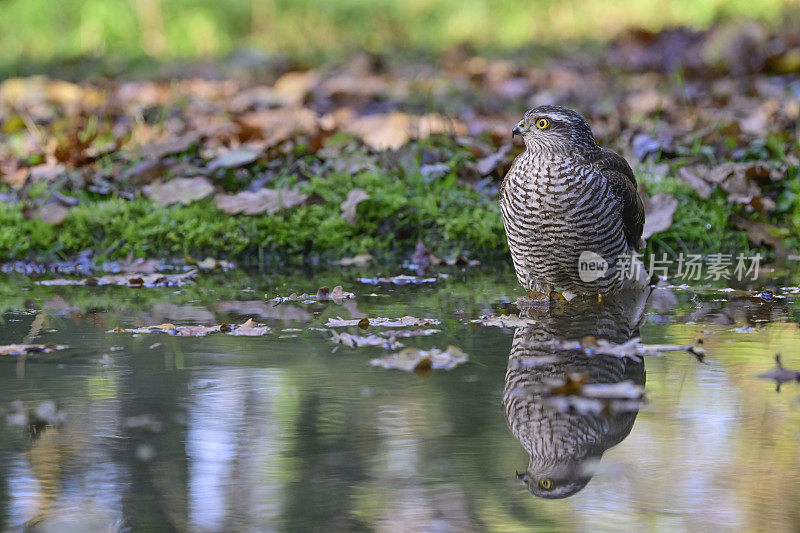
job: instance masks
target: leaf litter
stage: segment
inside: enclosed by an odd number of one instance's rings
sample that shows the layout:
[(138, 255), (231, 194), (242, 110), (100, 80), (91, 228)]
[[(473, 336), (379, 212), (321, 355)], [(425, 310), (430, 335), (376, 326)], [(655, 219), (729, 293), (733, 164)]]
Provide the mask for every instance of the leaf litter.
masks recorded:
[[(53, 224), (63, 223), (72, 206), (58, 199), (30, 194), (30, 185), (41, 182), (77, 202), (79, 190), (129, 200), (137, 198), (138, 188), (151, 184), (150, 198), (162, 204), (194, 202), (215, 194), (216, 204), (235, 214), (270, 213), (303, 205), (301, 201), (276, 200), (269, 183), (276, 177), (292, 176), (298, 185), (314, 177), (324, 178), (334, 172), (384, 171), (392, 175), (419, 171), (428, 180), (453, 175), (459, 184), (493, 197), (497, 195), (497, 182), (521, 147), (508, 141), (509, 125), (518, 121), (519, 106), (566, 101), (587, 117), (601, 143), (624, 153), (639, 174), (637, 160), (662, 164), (705, 199), (721, 189), (730, 207), (751, 215), (754, 223), (775, 223), (787, 230), (792, 226), (782, 219), (791, 200), (798, 161), (794, 132), (800, 115), (796, 86), (798, 29), (794, 26), (771, 28), (752, 21), (714, 24), (702, 31), (684, 27), (654, 32), (639, 30), (624, 31), (598, 54), (587, 53), (553, 58), (546, 66), (522, 57), (488, 60), (466, 46), (452, 50), (436, 61), (419, 61), (410, 65), (357, 54), (339, 68), (293, 69), (283, 61), (268, 69), (269, 87), (262, 78), (129, 81), (93, 79), (75, 83), (40, 76), (7, 79), (0, 83), (0, 115), (5, 117), (3, 136), (13, 139), (0, 145), (0, 181), (11, 191), (7, 201), (24, 204), (26, 215)], [(436, 134), (467, 152), (460, 163), (453, 163), (453, 154), (414, 142)], [(660, 223), (647, 229), (650, 233), (670, 225), (670, 202), (660, 201), (647, 215)], [(347, 195), (345, 220), (357, 222), (355, 196)], [(169, 119), (161, 123), (139, 119), (143, 109)], [(413, 166), (403, 165), (402, 150), (420, 152)], [(207, 179), (234, 180), (210, 194)], [(775, 244), (757, 230), (747, 233), (766, 247)], [(420, 93), (429, 94), (430, 106), (420, 106)], [(331, 141), (349, 135), (347, 143)]]

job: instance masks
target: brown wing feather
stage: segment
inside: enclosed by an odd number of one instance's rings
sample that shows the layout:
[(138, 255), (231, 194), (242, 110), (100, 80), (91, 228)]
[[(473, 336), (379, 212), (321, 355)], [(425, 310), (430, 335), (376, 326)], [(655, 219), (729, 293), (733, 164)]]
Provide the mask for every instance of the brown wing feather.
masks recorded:
[(614, 193), (623, 200), (623, 226), (627, 242), (635, 250), (640, 250), (644, 244), (641, 238), (645, 219), (644, 206), (638, 193), (636, 179), (630, 166), (622, 156), (610, 150), (602, 148), (590, 155), (589, 160), (598, 168), (608, 181)]

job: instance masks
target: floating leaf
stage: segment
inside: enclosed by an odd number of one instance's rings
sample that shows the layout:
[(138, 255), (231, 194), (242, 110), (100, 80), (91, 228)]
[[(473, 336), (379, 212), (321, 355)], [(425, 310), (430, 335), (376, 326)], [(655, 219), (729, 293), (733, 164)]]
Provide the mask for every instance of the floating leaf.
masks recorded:
[(168, 274), (156, 273), (145, 275), (128, 273), (115, 275), (110, 275), (81, 279), (58, 279), (37, 281), (37, 285), (50, 286), (66, 286), (71, 285), (100, 286), (109, 285), (128, 286), (133, 288), (150, 287), (164, 287), (179, 286), (189, 282), (195, 282), (197, 275), (197, 270), (191, 270), (187, 272), (179, 274)]
[(430, 283), (436, 282), (437, 278), (415, 276), (403, 275), (397, 275), (399, 276), (374, 278), (367, 278), (363, 277), (358, 279), (359, 282), (367, 284), (372, 284), (376, 285), (382, 283), (387, 283), (399, 285)]
[[(411, 316), (404, 316), (398, 319), (384, 318), (367, 318), (369, 326), (376, 326), (396, 328), (401, 327), (426, 327), (439, 324), (439, 320), (431, 318), (418, 318)], [(341, 327), (358, 326), (363, 328), (365, 318), (359, 319), (346, 320), (339, 317), (335, 319), (328, 319), (325, 326), (332, 327)]]
[(396, 353), (388, 354), (370, 361), (370, 365), (390, 369), (396, 369), (411, 372), (411, 371), (424, 372), (430, 369), (439, 369), (450, 370), (468, 360), (468, 355), (455, 346), (451, 345), (444, 350), (436, 348), (429, 350), (423, 350), (416, 348), (406, 348)]
[(537, 323), (539, 321), (529, 318), (521, 318), (515, 314), (505, 315), (506, 314), (498, 315), (493, 314), (491, 315), (484, 315), (478, 319), (472, 320), (471, 323), (479, 324), (485, 326), (492, 326), (506, 328), (522, 327)]
[(321, 287), (315, 295), (305, 294), (298, 295), (294, 293), (286, 297), (278, 296), (270, 300), (278, 304), (285, 302), (299, 302), (308, 304), (311, 303), (332, 301), (337, 304), (341, 304), (345, 300), (351, 299), (355, 297), (353, 293), (344, 291), (341, 285), (337, 285), (332, 291), (327, 287)]
[(34, 355), (47, 354), (68, 348), (66, 347), (68, 346), (51, 343), (45, 344), (24, 344), (0, 345), (0, 355), (10, 355), (14, 356), (23, 355)]
[(179, 326), (171, 323), (167, 323), (137, 328), (116, 328), (110, 331), (116, 333), (132, 333), (136, 334), (165, 333), (174, 336), (184, 336), (201, 337), (216, 333), (223, 333), (234, 336), (264, 336), (272, 330), (267, 326), (258, 324), (249, 318), (245, 323), (237, 326), (222, 324), (213, 326), (197, 325), (185, 325)]
[(345, 332), (341, 333), (331, 330), (332, 337), (331, 339), (334, 343), (341, 344), (352, 347), (375, 346), (381, 346), (388, 350), (400, 348), (403, 344), (395, 340), (393, 336), (383, 336), (375, 334), (364, 336), (353, 335)]

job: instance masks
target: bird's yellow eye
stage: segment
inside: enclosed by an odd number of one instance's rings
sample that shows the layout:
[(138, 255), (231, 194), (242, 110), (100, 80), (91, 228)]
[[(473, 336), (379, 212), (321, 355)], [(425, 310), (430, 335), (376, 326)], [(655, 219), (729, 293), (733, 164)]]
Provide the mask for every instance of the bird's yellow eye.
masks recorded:
[(548, 127), (550, 123), (548, 119), (544, 118), (538, 118), (535, 124), (537, 128), (542, 130), (547, 128)]
[[(545, 490), (550, 490), (552, 487), (552, 481), (549, 479), (545, 478), (540, 481), (540, 487)], [(537, 122), (537, 127), (538, 125), (538, 120)]]

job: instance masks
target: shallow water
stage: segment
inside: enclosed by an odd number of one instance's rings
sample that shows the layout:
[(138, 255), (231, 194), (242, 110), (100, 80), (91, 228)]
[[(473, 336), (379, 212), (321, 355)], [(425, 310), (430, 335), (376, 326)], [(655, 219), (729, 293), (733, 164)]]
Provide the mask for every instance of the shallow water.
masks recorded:
[[(786, 368), (800, 368), (797, 293), (774, 284), (776, 299), (704, 289), (659, 289), (641, 316), (635, 301), (534, 308), (530, 327), (516, 329), (471, 324), (483, 314), (517, 312), (508, 302), (522, 293), (509, 270), (484, 268), (461, 272), (452, 269), (432, 283), (402, 286), (361, 284), (356, 278), (374, 271), (345, 271), (281, 276), (237, 272), (202, 276), (198, 284), (169, 288), (85, 287), (41, 287), (24, 278), (8, 277), (0, 286), (0, 344), (53, 342), (70, 346), (64, 351), (36, 356), (0, 358), (0, 409), (10, 412), (16, 399), (32, 410), (45, 401), (55, 401), (66, 422), (34, 431), (0, 421), (0, 529), (58, 531), (235, 531), (384, 530), (388, 531), (575, 530), (795, 530), (800, 520), (800, 420), (797, 385), (786, 382), (778, 394), (774, 383), (754, 377), (775, 367), (773, 356), (781, 352)], [(398, 339), (407, 346), (426, 348), (456, 345), (471, 358), (451, 371), (409, 373), (370, 366), (369, 361), (387, 352), (382, 347), (336, 347), (325, 324), (328, 318), (397, 317), (408, 315), (439, 319), (438, 334)], [(647, 402), (622, 411), (563, 412), (534, 392), (544, 381), (578, 371), (595, 383), (645, 382)], [(702, 363), (685, 351), (635, 359), (543, 350), (541, 341), (552, 336), (576, 340), (589, 335), (619, 343), (638, 335), (645, 344), (689, 344), (702, 337), (707, 355)], [(111, 328), (151, 325), (240, 323), (251, 317), (274, 328), (265, 337), (235, 337), (219, 334), (199, 338), (110, 332)], [(315, 293), (318, 286), (339, 284), (356, 293), (356, 300), (334, 303), (266, 303), (263, 294)], [(366, 334), (386, 329), (371, 326)]]

